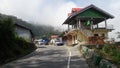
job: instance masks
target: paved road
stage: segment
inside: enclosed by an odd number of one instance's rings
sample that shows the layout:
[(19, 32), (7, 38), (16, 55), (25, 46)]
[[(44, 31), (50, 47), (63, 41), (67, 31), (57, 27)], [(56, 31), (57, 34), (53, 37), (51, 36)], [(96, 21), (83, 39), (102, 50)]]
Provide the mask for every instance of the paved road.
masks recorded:
[(86, 63), (85, 62), (85, 61), (82, 57), (77, 49), (77, 47), (73, 47), (61, 46), (40, 46), (40, 48), (39, 46), (37, 50), (32, 53), (16, 61), (14, 61), (5, 65), (1, 67), (0, 68), (88, 68)]

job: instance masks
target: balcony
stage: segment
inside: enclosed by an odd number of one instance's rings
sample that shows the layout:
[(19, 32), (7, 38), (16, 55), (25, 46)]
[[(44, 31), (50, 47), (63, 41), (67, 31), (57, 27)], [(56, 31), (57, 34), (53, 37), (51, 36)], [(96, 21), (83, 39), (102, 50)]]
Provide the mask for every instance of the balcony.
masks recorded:
[(100, 27), (93, 26), (93, 29), (105, 29), (110, 30), (114, 30), (114, 29), (113, 25), (107, 25), (106, 27), (104, 26), (98, 26)]
[(114, 30), (114, 29), (113, 25), (108, 25), (106, 29), (110, 29)]

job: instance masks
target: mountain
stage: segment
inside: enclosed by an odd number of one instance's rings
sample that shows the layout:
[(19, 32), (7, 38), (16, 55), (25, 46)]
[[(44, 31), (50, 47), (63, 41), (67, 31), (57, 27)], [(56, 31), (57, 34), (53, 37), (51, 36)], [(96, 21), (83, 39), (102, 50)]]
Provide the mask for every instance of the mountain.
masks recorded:
[(58, 30), (55, 30), (55, 28), (49, 25), (43, 25), (33, 24), (32, 22), (32, 24), (26, 21), (21, 20), (23, 19), (18, 19), (17, 17), (9, 15), (1, 14), (0, 15), (0, 19), (4, 19), (10, 17), (13, 21), (13, 22), (25, 27), (31, 29), (34, 34), (36, 38), (41, 38), (45, 37), (49, 38), (52, 34), (59, 34), (62, 33)]

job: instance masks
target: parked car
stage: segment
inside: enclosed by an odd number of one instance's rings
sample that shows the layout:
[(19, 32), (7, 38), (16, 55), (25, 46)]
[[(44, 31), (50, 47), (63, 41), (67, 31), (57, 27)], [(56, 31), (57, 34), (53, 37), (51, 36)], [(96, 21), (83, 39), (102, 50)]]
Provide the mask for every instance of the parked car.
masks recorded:
[(65, 44), (64, 43), (58, 40), (55, 40), (55, 45), (61, 46)]
[(38, 39), (34, 41), (35, 44), (40, 45), (48, 45), (49, 43), (49, 39)]
[(43, 45), (49, 45), (49, 41), (51, 40), (45, 39), (43, 41)]
[(34, 44), (42, 45), (43, 44), (43, 40), (42, 39), (39, 39), (34, 41), (36, 43)]

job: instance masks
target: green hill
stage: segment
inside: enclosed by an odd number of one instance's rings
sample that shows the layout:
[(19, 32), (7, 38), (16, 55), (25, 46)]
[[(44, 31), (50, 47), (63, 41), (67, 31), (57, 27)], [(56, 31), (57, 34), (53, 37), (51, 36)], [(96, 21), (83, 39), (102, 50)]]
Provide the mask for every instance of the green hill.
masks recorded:
[[(22, 20), (23, 19), (18, 19), (17, 17), (8, 15), (0, 14), (0, 18), (1, 20), (9, 17), (13, 20), (13, 23), (17, 23), (18, 24), (26, 27), (30, 29), (31, 29), (37, 39), (38, 38), (47, 37), (48, 38), (53, 34), (60, 34), (62, 33), (58, 30), (54, 30), (56, 29), (52, 26), (48, 25), (42, 25), (38, 24), (30, 23), (27, 22)], [(42, 21), (42, 23), (43, 23), (43, 22)]]

